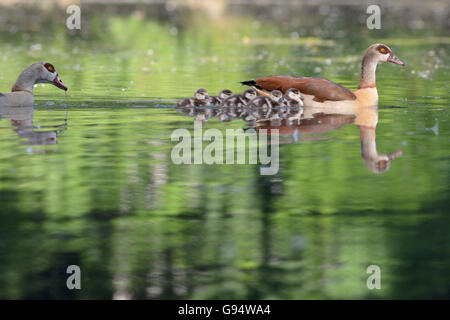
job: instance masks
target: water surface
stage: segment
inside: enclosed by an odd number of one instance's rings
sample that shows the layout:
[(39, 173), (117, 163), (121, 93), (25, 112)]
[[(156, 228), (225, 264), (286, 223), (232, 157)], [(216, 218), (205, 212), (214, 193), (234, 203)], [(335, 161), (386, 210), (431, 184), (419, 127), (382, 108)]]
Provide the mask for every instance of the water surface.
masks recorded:
[[(35, 87), (35, 108), (0, 109), (0, 298), (189, 298), (257, 299), (450, 298), (450, 218), (448, 210), (449, 172), (449, 38), (435, 30), (413, 36), (405, 32), (361, 34), (347, 38), (302, 36), (294, 26), (282, 26), (244, 17), (180, 28), (173, 24), (134, 17), (111, 17), (105, 21), (107, 33), (93, 21), (88, 36), (71, 35), (64, 29), (55, 27), (50, 33), (19, 31), (18, 35), (3, 34), (0, 46), (0, 91), (7, 92), (22, 68), (36, 61), (51, 61), (70, 90), (66, 93), (46, 84)], [(361, 155), (361, 131), (351, 118), (334, 115), (311, 122), (301, 130), (284, 132), (281, 138), (279, 174), (261, 177), (258, 165), (174, 165), (171, 160), (171, 133), (177, 128), (193, 129), (193, 118), (174, 110), (175, 101), (205, 86), (214, 95), (222, 89), (243, 90), (238, 82), (269, 74), (322, 76), (354, 89), (358, 85), (361, 54), (370, 43), (386, 42), (407, 65), (404, 69), (387, 63), (377, 69), (377, 85), (380, 97), (375, 149), (379, 155), (403, 152), (385, 168), (377, 168)], [(82, 291), (66, 290), (66, 267), (75, 264), (82, 268)], [(382, 290), (367, 290), (367, 266), (374, 264), (382, 268)], [(223, 122), (211, 117), (203, 128), (237, 129), (249, 126), (242, 120)]]

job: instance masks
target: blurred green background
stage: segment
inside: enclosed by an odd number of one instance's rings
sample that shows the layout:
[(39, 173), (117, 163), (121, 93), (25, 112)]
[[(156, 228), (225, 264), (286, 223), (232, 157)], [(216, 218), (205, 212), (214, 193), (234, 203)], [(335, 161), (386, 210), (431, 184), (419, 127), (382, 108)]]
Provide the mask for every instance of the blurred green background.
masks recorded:
[[(65, 25), (67, 1), (4, 1), (0, 5), (0, 92), (8, 92), (20, 72), (31, 63), (44, 60), (53, 63), (69, 90), (66, 94), (47, 84), (35, 88), (35, 110), (0, 109), (0, 299), (66, 299), (199, 299), (337, 299), (450, 298), (449, 169), (449, 7), (447, 1), (380, 2), (382, 30), (367, 30), (367, 2), (333, 1), (135, 1), (81, 1), (81, 30), (68, 30)], [(299, 141), (280, 146), (280, 172), (275, 176), (260, 176), (258, 165), (174, 165), (170, 159), (172, 131), (178, 128), (192, 129), (194, 120), (175, 111), (173, 104), (203, 86), (213, 95), (225, 88), (238, 92), (244, 88), (237, 82), (271, 74), (286, 74), (324, 77), (356, 90), (362, 53), (370, 44), (378, 42), (387, 43), (407, 66), (382, 65), (377, 70), (377, 84), (380, 100), (376, 142), (381, 154), (403, 149), (403, 156), (393, 161), (389, 170), (379, 175), (369, 171), (361, 157), (359, 130), (352, 124), (321, 134), (301, 135)], [(66, 267), (75, 263), (82, 269), (82, 289), (71, 291), (66, 288)], [(368, 290), (366, 268), (373, 263), (382, 267), (382, 290)], [(212, 118), (204, 128), (243, 128), (246, 124), (239, 119), (226, 124)]]

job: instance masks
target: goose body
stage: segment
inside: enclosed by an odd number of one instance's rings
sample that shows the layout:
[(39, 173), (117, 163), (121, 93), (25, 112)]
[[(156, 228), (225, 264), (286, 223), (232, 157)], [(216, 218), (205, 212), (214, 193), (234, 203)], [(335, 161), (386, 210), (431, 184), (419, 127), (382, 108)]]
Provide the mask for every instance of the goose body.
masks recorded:
[(296, 88), (301, 92), (304, 98), (304, 105), (311, 107), (326, 107), (335, 108), (341, 106), (345, 108), (356, 105), (359, 106), (372, 106), (378, 104), (378, 94), (375, 81), (376, 64), (383, 62), (390, 62), (404, 67), (404, 63), (395, 56), (390, 48), (382, 44), (374, 44), (367, 49), (362, 60), (360, 83), (357, 90), (353, 92), (349, 89), (341, 85), (327, 79), (319, 78), (282, 76), (269, 76), (253, 80), (241, 82), (242, 84), (250, 86), (262, 94), (267, 94), (267, 91), (278, 90), (285, 92), (291, 88)]
[(4, 93), (6, 94), (0, 93), (0, 105), (3, 106), (33, 106), (34, 102), (34, 97), (32, 93), (25, 91), (17, 91), (19, 92)]
[(50, 83), (61, 89), (66, 91), (67, 87), (62, 82), (52, 64), (40, 62), (31, 65), (21, 73), (9, 93), (0, 93), (0, 106), (32, 106), (34, 103), (33, 88), (36, 83)]

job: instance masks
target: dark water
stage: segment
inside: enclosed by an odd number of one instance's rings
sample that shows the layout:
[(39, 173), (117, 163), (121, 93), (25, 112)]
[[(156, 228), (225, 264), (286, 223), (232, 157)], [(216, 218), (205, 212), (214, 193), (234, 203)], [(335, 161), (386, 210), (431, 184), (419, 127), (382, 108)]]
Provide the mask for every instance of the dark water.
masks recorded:
[[(47, 34), (21, 33), (22, 43), (4, 34), (0, 49), (0, 91), (7, 92), (19, 72), (32, 62), (50, 59), (69, 88), (67, 95), (48, 85), (35, 88), (36, 108), (0, 108), (0, 298), (152, 298), (296, 299), (395, 298), (450, 298), (449, 131), (449, 38), (438, 31), (413, 36), (402, 31), (384, 38), (378, 33), (346, 39), (303, 37), (288, 27), (280, 29), (245, 17), (180, 30), (170, 24), (125, 17), (113, 17), (107, 21), (109, 32), (101, 39), (70, 38), (62, 28)], [(260, 165), (175, 165), (171, 160), (171, 133), (178, 128), (193, 129), (193, 118), (177, 112), (173, 106), (177, 98), (189, 96), (201, 86), (216, 94), (220, 89), (243, 90), (238, 82), (269, 74), (319, 75), (355, 89), (358, 83), (361, 54), (367, 46), (378, 41), (388, 44), (407, 65), (404, 69), (390, 64), (378, 67), (377, 78), (380, 106), (368, 113), (377, 118), (376, 133), (355, 124), (355, 118), (348, 115), (321, 115), (295, 129), (285, 128), (280, 139), (280, 171), (274, 176), (260, 176)], [(69, 291), (66, 287), (66, 267), (77, 264), (82, 269), (82, 290)], [(366, 267), (375, 264), (382, 269), (382, 290), (368, 290)], [(203, 127), (221, 130), (249, 127), (242, 119), (224, 123), (213, 117)], [(398, 152), (395, 160), (379, 163), (373, 159)]]

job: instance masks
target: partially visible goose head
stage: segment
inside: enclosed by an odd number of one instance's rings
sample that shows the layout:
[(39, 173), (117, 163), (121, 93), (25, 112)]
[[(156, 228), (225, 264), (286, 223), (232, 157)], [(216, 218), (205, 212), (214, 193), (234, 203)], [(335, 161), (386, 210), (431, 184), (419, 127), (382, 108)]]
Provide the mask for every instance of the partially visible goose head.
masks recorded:
[(26, 91), (32, 93), (34, 85), (38, 83), (48, 83), (52, 84), (61, 89), (65, 91), (68, 89), (63, 83), (59, 77), (53, 65), (49, 63), (40, 62), (33, 64), (23, 71), (19, 76), (16, 82), (12, 88), (12, 92), (21, 91)]
[(376, 86), (375, 79), (375, 73), (377, 64), (383, 62), (389, 62), (398, 65), (403, 66), (406, 64), (396, 57), (391, 49), (387, 46), (383, 44), (373, 44), (366, 50), (362, 60), (361, 79), (360, 84), (358, 88), (373, 88)]
[(202, 89), (198, 89), (195, 93), (195, 95), (194, 95), (196, 99), (200, 100), (204, 100), (209, 98), (208, 93), (206, 89), (200, 88)]

